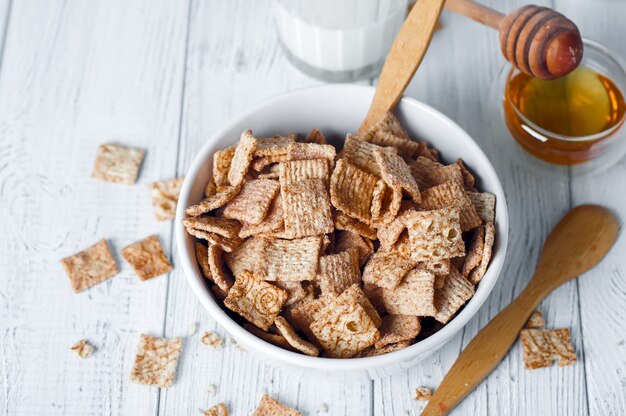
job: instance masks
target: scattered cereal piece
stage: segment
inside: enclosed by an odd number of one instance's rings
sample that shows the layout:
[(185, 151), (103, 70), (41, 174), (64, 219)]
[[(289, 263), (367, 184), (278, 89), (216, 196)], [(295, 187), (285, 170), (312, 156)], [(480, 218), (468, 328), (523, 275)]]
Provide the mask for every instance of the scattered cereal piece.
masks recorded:
[(379, 340), (375, 344), (375, 348), (379, 349), (388, 345), (408, 341), (412, 341), (419, 333), (421, 329), (419, 318), (417, 316), (409, 315), (395, 315), (391, 314), (383, 317), (381, 326), (379, 329), (381, 336)]
[(269, 239), (262, 254), (260, 262), (256, 264), (254, 271), (254, 277), (260, 280), (277, 281), (292, 281), (313, 280), (316, 276), (321, 245), (321, 239), (319, 236), (291, 240), (277, 239)]
[(210, 397), (212, 397), (216, 395), (217, 391), (216, 386), (210, 383), (207, 389), (207, 395)]
[(269, 179), (256, 179), (244, 184), (242, 190), (226, 205), (223, 213), (224, 217), (237, 220), (255, 225), (259, 224), (266, 216), (272, 202), (280, 190), (280, 185), (278, 181)]
[(259, 405), (255, 411), (253, 412), (252, 416), (302, 416), (302, 413), (279, 402), (268, 396), (269, 395), (264, 394)]
[(248, 170), (257, 146), (257, 139), (252, 134), (251, 130), (245, 130), (242, 134), (236, 148), (230, 164), (230, 168), (228, 174), (228, 181), (233, 186), (237, 186), (242, 183)]
[(224, 403), (220, 403), (203, 412), (203, 416), (229, 416), (229, 412), (227, 407)]
[(112, 277), (119, 272), (118, 267), (105, 240), (103, 239), (84, 250), (71, 256), (61, 259), (61, 263), (65, 270), (69, 278), (73, 290), (77, 293), (104, 281)]
[(279, 332), (287, 341), (293, 348), (307, 355), (312, 356), (318, 356), (319, 350), (316, 346), (304, 340), (297, 335), (295, 331), (283, 317), (279, 316), (275, 319), (275, 324)]
[(546, 325), (543, 313), (538, 309), (535, 309), (532, 313), (528, 320), (526, 324), (526, 328), (542, 328)]
[(83, 339), (74, 344), (71, 348), (71, 350), (75, 351), (78, 356), (78, 357), (83, 358), (83, 359), (88, 358), (93, 354), (94, 350), (93, 346), (90, 345), (87, 340)]
[(164, 253), (160, 242), (157, 236), (153, 235), (129, 245), (122, 249), (122, 255), (131, 266), (140, 279), (144, 281), (166, 273), (172, 270), (172, 266)]
[(92, 177), (106, 181), (117, 183), (132, 184), (136, 182), (140, 166), (144, 157), (145, 151), (112, 144), (104, 144), (99, 146), (94, 167), (92, 173)]
[(415, 388), (415, 393), (414, 400), (420, 400), (427, 401), (431, 399), (432, 395), (432, 390), (428, 388), (419, 387), (421, 388)]
[(173, 383), (175, 376), (179, 356), (182, 350), (182, 338), (176, 338), (169, 339), (153, 337), (145, 334), (141, 334), (134, 365), (131, 371), (130, 380), (137, 383), (157, 386), (163, 388), (170, 387)]
[(322, 403), (319, 408), (317, 412), (318, 415), (327, 415), (329, 412), (329, 408), (327, 404), (326, 403)]
[(228, 308), (244, 317), (247, 320), (262, 329), (267, 331), (280, 311), (287, 298), (287, 293), (283, 290), (263, 281), (255, 279), (249, 271), (246, 270), (238, 276), (233, 286), (230, 290), (223, 304)]
[(444, 287), (435, 291), (435, 304), (438, 312), (434, 316), (436, 320), (444, 324), (448, 322), (452, 317), (474, 294), (474, 286), (466, 279), (462, 275), (455, 267), (451, 267), (450, 272), (445, 282)]
[(220, 349), (224, 346), (224, 342), (223, 341), (218, 335), (213, 332), (204, 332), (204, 333), (201, 338), (201, 343), (208, 347), (209, 347), (214, 350)]
[(332, 204), (349, 216), (357, 219), (365, 223), (369, 223), (371, 218), (371, 207), (373, 192), (377, 182), (376, 177), (359, 169), (347, 162), (343, 159), (339, 159), (331, 176), (331, 182), (330, 193)]
[(526, 369), (534, 369), (551, 366), (553, 361), (558, 360), (560, 366), (565, 366), (575, 363), (577, 358), (571, 343), (570, 331), (566, 328), (552, 330), (536, 329), (522, 329), (520, 337), (525, 365)]
[(175, 218), (178, 199), (184, 178), (178, 178), (174, 179), (154, 182), (151, 185), (152, 204), (155, 216), (158, 221), (162, 221)]

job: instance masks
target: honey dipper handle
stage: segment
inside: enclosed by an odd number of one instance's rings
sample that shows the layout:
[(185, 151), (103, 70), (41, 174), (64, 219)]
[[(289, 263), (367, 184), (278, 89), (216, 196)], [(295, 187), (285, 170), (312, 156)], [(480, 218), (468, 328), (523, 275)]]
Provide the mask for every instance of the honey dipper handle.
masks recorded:
[(504, 18), (504, 15), (488, 7), (478, 4), (471, 0), (447, 0), (445, 4), (445, 8), (470, 18), (495, 29), (498, 29), (501, 22)]
[(507, 307), (500, 312), (490, 323), (481, 330), (460, 355), (446, 375), (423, 411), (421, 416), (438, 416), (447, 414), (493, 370), (498, 365), (514, 343), (525, 323), (536, 306), (548, 292), (532, 283)]
[(443, 7), (444, 0), (419, 0), (413, 7), (400, 30), (391, 48), (381, 72), (373, 100), (369, 111), (356, 134), (361, 134), (369, 129), (373, 125), (382, 118), (385, 113), (393, 109), (399, 100), (422, 60), (428, 48), (437, 22)]

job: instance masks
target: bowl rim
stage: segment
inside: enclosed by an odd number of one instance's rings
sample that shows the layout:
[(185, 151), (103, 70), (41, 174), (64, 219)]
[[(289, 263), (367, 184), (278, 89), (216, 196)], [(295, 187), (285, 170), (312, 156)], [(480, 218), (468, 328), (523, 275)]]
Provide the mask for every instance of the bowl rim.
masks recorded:
[[(207, 288), (199, 271), (194, 253), (187, 249), (186, 239), (191, 237), (187, 235), (181, 221), (185, 216), (183, 204), (178, 203), (174, 227), (179, 258), (187, 281), (200, 302), (213, 318), (232, 336), (257, 352), (295, 367), (336, 372), (342, 371), (374, 369), (409, 360), (415, 357), (432, 353), (458, 333), (476, 314), (489, 296), (500, 275), (507, 252), (509, 227), (506, 201), (500, 179), (488, 158), (471, 136), (451, 119), (428, 105), (409, 97), (402, 97), (400, 101), (404, 105), (413, 106), (446, 124), (459, 136), (464, 136), (464, 143), (477, 153), (487, 162), (480, 169), (494, 178), (498, 194), (496, 228), (505, 231), (498, 234), (499, 248), (492, 258), (488, 269), (481, 282), (480, 288), (464, 307), (462, 311), (436, 333), (404, 349), (372, 357), (342, 359), (310, 356), (284, 349), (261, 339), (246, 330), (226, 314)], [(250, 108), (231, 119), (209, 138), (197, 153), (186, 174), (179, 196), (179, 201), (186, 200), (197, 177), (198, 172), (209, 157), (210, 149), (235, 126), (264, 108), (272, 106), (283, 100), (293, 100), (295, 96), (313, 93), (346, 94), (368, 91), (373, 95), (375, 87), (366, 85), (342, 84), (328, 84), (299, 88), (275, 95)]]

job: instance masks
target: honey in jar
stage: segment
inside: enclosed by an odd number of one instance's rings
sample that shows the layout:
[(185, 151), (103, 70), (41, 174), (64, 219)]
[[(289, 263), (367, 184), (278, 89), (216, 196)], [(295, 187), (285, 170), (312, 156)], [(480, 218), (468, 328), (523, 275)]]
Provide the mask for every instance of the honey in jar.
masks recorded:
[(504, 105), (505, 120), (509, 130), (518, 143), (531, 154), (550, 163), (562, 165), (574, 165), (593, 159), (607, 150), (610, 143), (618, 136), (613, 134), (621, 127), (626, 109), (623, 94), (611, 79), (585, 66), (581, 66), (563, 78), (548, 81), (535, 78), (513, 69), (509, 72), (506, 83)]

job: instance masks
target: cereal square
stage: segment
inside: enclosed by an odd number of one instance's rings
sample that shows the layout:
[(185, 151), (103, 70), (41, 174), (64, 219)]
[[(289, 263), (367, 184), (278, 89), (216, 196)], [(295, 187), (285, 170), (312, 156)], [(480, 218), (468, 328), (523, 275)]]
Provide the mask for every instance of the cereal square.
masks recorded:
[(391, 150), (392, 148), (380, 148), (374, 149), (374, 157), (379, 166), (382, 178), (386, 183), (388, 187), (396, 189), (401, 189), (407, 193), (416, 203), (420, 202), (421, 195), (417, 184), (410, 171), (410, 168), (402, 158), (396, 155), (396, 152)]
[(351, 248), (338, 254), (325, 255), (320, 258), (319, 263), (320, 286), (323, 294), (328, 294), (339, 295), (354, 284), (359, 283), (361, 279), (358, 252), (356, 248)]
[(347, 215), (360, 221), (369, 224), (371, 217), (371, 207), (374, 189), (377, 183), (376, 177), (359, 169), (342, 159), (339, 159), (332, 174), (330, 193), (332, 204)]
[(158, 221), (163, 221), (175, 218), (179, 194), (184, 180), (182, 177), (174, 179), (154, 182), (151, 185), (152, 204), (155, 216)]
[(228, 180), (231, 185), (236, 187), (242, 183), (251, 163), (255, 151), (257, 146), (257, 140), (249, 129), (243, 132), (237, 145), (230, 164), (228, 175)]
[(407, 274), (399, 285), (393, 289), (382, 289), (382, 300), (386, 311), (391, 314), (425, 316), (434, 316), (437, 312), (434, 299), (435, 291), (434, 285), (435, 275), (428, 271), (419, 269), (413, 269)]
[(383, 317), (381, 326), (379, 329), (381, 336), (379, 340), (375, 344), (375, 348), (379, 349), (391, 344), (395, 344), (407, 341), (412, 341), (419, 333), (421, 329), (419, 318), (417, 316), (409, 315), (396, 315), (390, 314)]
[(415, 267), (416, 262), (405, 258), (395, 253), (377, 252), (371, 256), (365, 267), (363, 274), (363, 282), (371, 284), (388, 289), (393, 289), (397, 287), (410, 270)]
[(220, 403), (216, 405), (203, 412), (203, 416), (229, 416), (229, 414), (227, 406), (224, 403)]
[(202, 216), (200, 217), (193, 217), (185, 218), (181, 221), (186, 228), (191, 228), (217, 234), (227, 238), (236, 238), (242, 226), (235, 220), (218, 217), (208, 216)]
[(321, 247), (321, 239), (319, 236), (291, 240), (279, 239), (268, 239), (260, 261), (256, 265), (254, 272), (255, 277), (260, 280), (277, 281), (291, 281), (314, 280), (317, 273), (318, 264)]
[(103, 239), (86, 249), (80, 252), (60, 260), (69, 278), (72, 288), (77, 293), (106, 280), (112, 277), (119, 272), (118, 267), (105, 240)]
[(474, 286), (453, 266), (451, 265), (450, 272), (445, 281), (443, 288), (435, 290), (435, 304), (438, 312), (434, 316), (436, 320), (444, 324), (448, 323), (454, 315), (474, 294)]
[(554, 329), (556, 330), (534, 329), (523, 329), (520, 334), (524, 361), (526, 369), (534, 369), (546, 367), (550, 367), (553, 361), (558, 360), (560, 366), (565, 366), (573, 364), (577, 360), (575, 352), (571, 344), (570, 330), (566, 328)]
[(252, 414), (252, 416), (302, 416), (302, 413), (279, 402), (275, 400), (267, 395), (264, 395), (256, 410)]
[(223, 213), (224, 217), (237, 220), (255, 225), (259, 224), (265, 217), (269, 209), (272, 202), (280, 190), (280, 185), (278, 181), (267, 179), (256, 179), (249, 182), (245, 183), (241, 191), (226, 205)]
[(286, 233), (295, 238), (314, 236), (329, 233), (334, 230), (334, 224), (331, 212), (331, 206), (327, 187), (324, 181), (320, 179), (307, 179), (294, 183), (288, 184), (282, 187), (281, 192), (284, 216), (284, 224)]
[(122, 255), (131, 266), (140, 279), (144, 281), (166, 273), (172, 270), (172, 266), (164, 253), (160, 242), (157, 236), (153, 235), (129, 245), (122, 249)]
[(94, 167), (92, 173), (93, 178), (116, 183), (131, 184), (135, 183), (137, 178), (140, 166), (144, 157), (145, 152), (142, 150), (111, 144), (104, 144), (99, 146)]
[(459, 216), (459, 210), (455, 207), (447, 207), (441, 209), (429, 211), (412, 211), (408, 217), (407, 221), (408, 239), (413, 250), (411, 253), (411, 259), (418, 261), (425, 261), (438, 260), (461, 256), (465, 254), (465, 246), (462, 237)]
[(460, 227), (463, 232), (470, 230), (481, 225), (482, 221), (476, 212), (474, 206), (466, 194), (463, 188), (456, 183), (452, 182), (446, 182), (446, 183), (432, 187), (422, 192), (422, 199), (421, 208), (428, 210), (440, 209), (444, 207), (455, 206), (458, 208), (460, 215)]
[(176, 372), (179, 357), (182, 350), (182, 338), (177, 338), (167, 339), (141, 334), (133, 367), (131, 371), (130, 380), (137, 383), (156, 386), (163, 388), (169, 387), (173, 384)]

